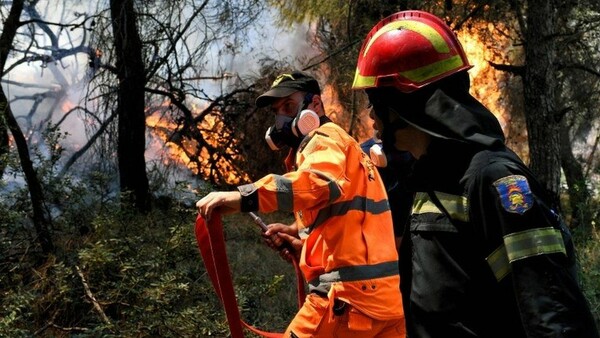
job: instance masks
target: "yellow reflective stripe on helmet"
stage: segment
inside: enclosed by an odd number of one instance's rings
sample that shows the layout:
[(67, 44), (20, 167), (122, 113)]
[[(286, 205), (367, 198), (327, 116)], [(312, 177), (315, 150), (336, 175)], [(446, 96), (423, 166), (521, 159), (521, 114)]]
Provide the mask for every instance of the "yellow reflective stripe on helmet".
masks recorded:
[[(448, 194), (440, 192), (434, 192), (437, 197), (452, 219), (453, 219), (465, 222), (469, 220), (468, 211), (468, 202), (466, 196)], [(435, 213), (441, 214), (443, 213), (430, 199), (427, 193), (422, 192), (418, 192), (415, 197), (412, 213), (414, 214)]]
[(422, 82), (457, 68), (461, 67), (463, 65), (463, 61), (460, 55), (456, 55), (450, 58), (442, 60), (436, 62), (422, 67), (407, 71), (401, 72), (399, 74), (408, 79), (412, 81), (417, 83)]
[(396, 29), (403, 28), (418, 33), (427, 39), (438, 53), (449, 53), (450, 49), (447, 43), (439, 32), (429, 25), (420, 21), (406, 20), (401, 20), (392, 22), (384, 26), (380, 29), (372, 36), (364, 50), (363, 56), (365, 56), (373, 42), (383, 34)]
[(364, 76), (360, 74), (360, 71), (357, 67), (352, 87), (352, 88), (356, 88), (371, 87), (375, 86), (377, 76)]
[(527, 230), (504, 236), (504, 244), (497, 249), (492, 253), (486, 259), (499, 282), (510, 270), (510, 263), (526, 258), (545, 254), (562, 253), (566, 255), (566, 251), (563, 239), (560, 230), (549, 227), (547, 228), (540, 228)]

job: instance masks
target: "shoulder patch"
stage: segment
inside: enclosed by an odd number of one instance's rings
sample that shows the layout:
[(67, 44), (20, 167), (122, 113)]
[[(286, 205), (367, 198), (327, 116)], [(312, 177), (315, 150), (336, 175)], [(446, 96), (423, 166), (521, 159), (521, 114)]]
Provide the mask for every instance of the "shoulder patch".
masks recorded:
[(533, 201), (533, 197), (526, 177), (519, 175), (510, 175), (497, 180), (493, 183), (499, 195), (502, 206), (507, 212), (522, 214), (531, 208)]

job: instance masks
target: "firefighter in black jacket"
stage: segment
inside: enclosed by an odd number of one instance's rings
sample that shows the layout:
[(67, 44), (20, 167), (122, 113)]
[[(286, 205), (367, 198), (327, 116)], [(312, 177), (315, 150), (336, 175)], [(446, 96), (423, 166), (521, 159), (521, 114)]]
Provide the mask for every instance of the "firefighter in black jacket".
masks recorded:
[(381, 135), (384, 148), (411, 152), (416, 161), (406, 181), (415, 194), (410, 223), (403, 237), (400, 256), (401, 280), (408, 334), (410, 338), (433, 337), (536, 337), (600, 337), (593, 316), (577, 280), (575, 254), (569, 231), (552, 205), (544, 189), (515, 153), (505, 146), (503, 132), (495, 116), (469, 94), (468, 60), (454, 33), (437, 17), (422, 11), (404, 11), (392, 15), (379, 22), (366, 37), (360, 52), (353, 88), (365, 90), (375, 113), (375, 124)]

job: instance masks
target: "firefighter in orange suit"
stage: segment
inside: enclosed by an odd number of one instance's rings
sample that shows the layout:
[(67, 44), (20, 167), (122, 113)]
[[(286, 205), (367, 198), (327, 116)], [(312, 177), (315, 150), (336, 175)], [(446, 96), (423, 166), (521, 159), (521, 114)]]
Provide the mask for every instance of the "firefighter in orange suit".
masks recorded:
[(295, 224), (283, 236), (293, 235), (295, 243), (300, 243), (300, 266), (309, 288), (307, 299), (286, 330), (284, 337), (405, 337), (405, 327), (401, 293), (399, 289), (398, 254), (395, 246), (391, 213), (381, 178), (368, 156), (362, 152), (359, 144), (341, 128), (325, 116), (318, 83), (314, 78), (304, 73), (296, 71), (278, 76), (270, 90), (256, 99), (257, 107), (269, 106), (275, 115), (276, 123), (267, 131), (266, 140), (276, 147), (287, 145), (296, 149), (295, 169), (283, 175), (270, 174), (253, 183), (239, 186), (237, 191), (211, 192), (196, 203), (200, 215), (208, 220), (214, 210), (224, 213), (259, 211), (269, 213), (277, 210), (294, 212)]
[(402, 176), (415, 196), (410, 221), (401, 242), (401, 275), (408, 337), (413, 338), (459, 337), (512, 338), (599, 338), (592, 314), (577, 279), (575, 253), (570, 234), (543, 186), (515, 153), (505, 146), (503, 131), (494, 115), (469, 93), (469, 63), (457, 37), (441, 19), (423, 11), (403, 11), (382, 19), (367, 36), (360, 51), (353, 88), (365, 90), (373, 109), (375, 124), (383, 142), (383, 150), (410, 151), (415, 161), (409, 172)]

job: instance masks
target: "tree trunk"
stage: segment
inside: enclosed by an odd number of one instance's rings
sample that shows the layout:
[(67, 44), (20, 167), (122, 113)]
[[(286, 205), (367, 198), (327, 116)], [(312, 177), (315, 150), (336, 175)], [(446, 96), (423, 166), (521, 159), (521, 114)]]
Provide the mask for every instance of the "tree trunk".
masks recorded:
[(547, 189), (555, 206), (559, 207), (560, 169), (560, 140), (559, 123), (555, 109), (555, 73), (554, 64), (556, 56), (555, 43), (553, 37), (555, 30), (555, 6), (552, 1), (540, 0), (530, 0), (527, 6), (527, 26), (525, 30), (525, 59), (526, 63), (524, 81), (524, 90), (525, 108), (530, 154), (530, 167)]
[[(3, 25), (2, 32), (0, 38), (0, 80), (4, 75), (4, 69), (9, 53), (12, 48), (12, 44), (19, 24), (19, 20), (21, 13), (23, 10), (23, 0), (14, 1), (9, 15)], [(9, 152), (9, 148), (8, 125), (5, 117), (5, 113), (8, 108), (8, 101), (2, 100), (0, 103), (0, 179), (3, 175), (6, 167), (5, 161), (2, 157), (6, 156)]]
[(589, 204), (590, 194), (587, 188), (585, 178), (582, 167), (579, 162), (575, 157), (571, 148), (571, 143), (569, 140), (569, 128), (561, 122), (561, 141), (560, 153), (561, 161), (568, 188), (569, 202), (571, 209), (571, 217), (570, 228), (580, 227), (580, 231), (588, 232), (591, 230), (588, 224), (591, 224), (593, 215), (589, 211), (593, 209), (585, 207)]
[(142, 58), (142, 45), (136, 25), (137, 21), (133, 0), (110, 0), (113, 32), (115, 40), (117, 74), (119, 81), (117, 110), (118, 120), (118, 158), (120, 178), (120, 188), (126, 200), (132, 203), (139, 211), (146, 212), (150, 209), (149, 188), (144, 154), (145, 150), (145, 107), (144, 92), (145, 82), (144, 64)]
[[(20, 128), (8, 103), (8, 99), (0, 85), (0, 105), (2, 113), (0, 125), (2, 130), (1, 138), (7, 137), (7, 127), (13, 136), (17, 148), (22, 169), (28, 186), (33, 212), (33, 221), (37, 236), (37, 240), (41, 246), (43, 253), (51, 253), (54, 249), (49, 230), (49, 221), (44, 211), (43, 205), (44, 200), (42, 187), (30, 158), (28, 146), (26, 139)], [(4, 76), (3, 72), (6, 61), (19, 25), (19, 20), (23, 10), (24, 0), (14, 0), (9, 15), (6, 20), (0, 38), (0, 74)], [(8, 151), (8, 143), (5, 150)]]
[(8, 127), (5, 120), (5, 112), (8, 107), (8, 102), (2, 101), (0, 104), (0, 180), (3, 175), (6, 168), (6, 162), (4, 158), (9, 152), (9, 146)]

